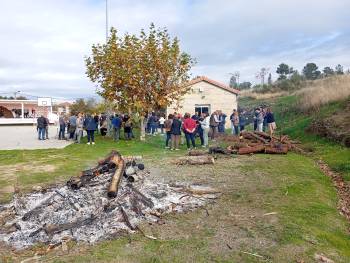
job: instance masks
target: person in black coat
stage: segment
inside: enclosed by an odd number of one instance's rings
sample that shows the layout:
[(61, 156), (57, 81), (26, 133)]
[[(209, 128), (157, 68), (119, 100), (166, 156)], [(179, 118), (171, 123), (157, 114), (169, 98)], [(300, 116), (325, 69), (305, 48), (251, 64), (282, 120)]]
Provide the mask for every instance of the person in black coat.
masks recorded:
[(94, 139), (94, 133), (97, 127), (97, 124), (94, 118), (89, 114), (88, 114), (84, 122), (84, 127), (87, 132), (87, 137), (88, 141), (87, 144), (91, 144), (93, 145), (95, 144)]
[(181, 137), (181, 129), (182, 123), (180, 119), (175, 115), (173, 120), (172, 123), (170, 131), (171, 134), (172, 150), (179, 150), (179, 145)]

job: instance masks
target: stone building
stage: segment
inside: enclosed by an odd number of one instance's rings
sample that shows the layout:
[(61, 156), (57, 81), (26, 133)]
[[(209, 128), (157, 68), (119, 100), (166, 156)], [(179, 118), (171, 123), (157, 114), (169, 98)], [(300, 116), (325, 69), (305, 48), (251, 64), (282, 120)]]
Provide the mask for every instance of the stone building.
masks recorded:
[[(172, 105), (167, 108), (167, 114), (171, 113), (176, 112), (183, 114), (187, 112), (193, 114), (196, 112), (202, 113), (203, 112), (207, 112), (210, 114), (216, 110), (220, 110), (228, 116), (232, 113), (233, 109), (237, 109), (237, 98), (240, 90), (233, 89), (226, 85), (213, 80), (203, 76), (202, 77), (198, 77), (190, 81), (187, 85), (191, 86), (191, 90), (183, 97), (177, 105)], [(229, 126), (229, 122), (226, 122), (226, 125)]]

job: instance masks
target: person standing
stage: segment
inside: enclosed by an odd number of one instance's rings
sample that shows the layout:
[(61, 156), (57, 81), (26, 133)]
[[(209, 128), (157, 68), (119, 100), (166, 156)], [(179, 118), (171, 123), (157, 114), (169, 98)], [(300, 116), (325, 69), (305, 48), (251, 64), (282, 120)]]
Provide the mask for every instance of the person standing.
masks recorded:
[(253, 115), (254, 123), (254, 131), (257, 131), (258, 129), (258, 120), (259, 110), (260, 112), (259, 108), (256, 108), (254, 112), (254, 117)]
[(227, 116), (224, 112), (223, 114), (220, 110), (219, 116), (219, 120), (218, 131), (220, 133), (225, 133), (225, 129), (226, 119)]
[(41, 140), (45, 140), (46, 136), (45, 138), (45, 135), (46, 119), (45, 118), (42, 114), (37, 120), (38, 139)]
[(264, 114), (262, 110), (262, 108), (260, 108), (257, 116), (257, 128), (259, 132), (262, 132), (263, 130)]
[(59, 118), (59, 138), (57, 139), (61, 140), (65, 139), (65, 134), (66, 122), (64, 114), (62, 113)]
[(49, 123), (50, 125), (49, 120), (46, 116), (45, 118), (46, 122), (45, 123), (45, 136), (47, 141), (49, 138)]
[(152, 113), (149, 120), (151, 129), (151, 134), (154, 136), (156, 136), (157, 122), (157, 118), (154, 112), (152, 112)]
[(188, 151), (190, 148), (190, 141), (192, 144), (192, 148), (196, 148), (195, 141), (195, 133), (197, 125), (195, 120), (191, 118), (189, 113), (186, 113), (184, 116), (184, 120), (183, 127), (185, 135), (187, 147)]
[(169, 149), (170, 148), (169, 145), (169, 140), (171, 140), (171, 128), (173, 119), (173, 115), (169, 113), (168, 118), (164, 123), (164, 128), (166, 133), (165, 148)]
[(208, 113), (203, 113), (203, 120), (199, 120), (201, 127), (203, 131), (203, 143), (202, 147), (208, 147), (209, 143), (208, 142), (208, 138), (210, 126), (210, 117)]
[(204, 132), (201, 126), (200, 121), (203, 121), (204, 115), (204, 113), (200, 114), (202, 115), (200, 117), (196, 111), (196, 114), (191, 117), (193, 119), (196, 121), (196, 130), (194, 136), (196, 137), (197, 133), (200, 139), (201, 144), (202, 148), (204, 144)]
[(74, 138), (76, 131), (76, 124), (77, 118), (74, 114), (69, 117), (69, 130), (68, 128), (69, 135), (69, 139), (73, 140), (76, 138)]
[(271, 140), (273, 138), (273, 134), (277, 127), (275, 121), (274, 115), (271, 109), (272, 108), (267, 108), (266, 119), (269, 130)]
[(96, 123), (93, 117), (89, 114), (88, 114), (84, 122), (84, 126), (87, 132), (87, 137), (88, 141), (87, 144), (90, 145), (92, 144), (93, 146), (95, 143), (94, 139), (94, 135), (97, 125), (96, 127)]
[(76, 134), (75, 136), (77, 141), (76, 142), (80, 144), (81, 140), (82, 136), (83, 138), (84, 121), (83, 114), (81, 113), (79, 113), (78, 116), (76, 123)]
[(115, 114), (114, 118), (112, 119), (113, 131), (113, 135), (114, 141), (118, 141), (120, 138), (120, 132), (122, 125), (122, 120), (118, 114)]
[(97, 133), (98, 134), (99, 123), (100, 119), (99, 115), (95, 113), (93, 119), (94, 117), (94, 120), (96, 124), (96, 130), (95, 130)]
[(172, 120), (171, 131), (170, 129), (171, 134), (172, 150), (179, 150), (179, 146), (181, 134), (181, 127), (182, 123), (177, 115), (174, 115), (173, 122)]
[(218, 116), (218, 112), (216, 111), (215, 111), (211, 114), (210, 119), (210, 125), (211, 139), (214, 140), (215, 140), (216, 135), (218, 131), (219, 120)]
[(124, 127), (124, 136), (125, 140), (131, 140), (132, 136), (131, 132), (132, 128), (132, 122), (131, 118), (127, 115), (125, 115), (123, 119)]
[(235, 135), (239, 135), (239, 115), (237, 111), (238, 110), (234, 110), (232, 120), (232, 126), (233, 128), (232, 133), (233, 135), (233, 131)]
[(244, 131), (246, 123), (246, 121), (245, 112), (243, 111), (241, 111), (239, 115), (239, 124), (240, 132)]
[(102, 137), (105, 137), (107, 133), (107, 131), (108, 125), (106, 116), (104, 115), (105, 116), (101, 116), (100, 127), (100, 133)]
[(164, 129), (165, 117), (164, 119), (163, 114), (159, 119), (159, 125), (161, 130), (161, 134), (164, 134)]

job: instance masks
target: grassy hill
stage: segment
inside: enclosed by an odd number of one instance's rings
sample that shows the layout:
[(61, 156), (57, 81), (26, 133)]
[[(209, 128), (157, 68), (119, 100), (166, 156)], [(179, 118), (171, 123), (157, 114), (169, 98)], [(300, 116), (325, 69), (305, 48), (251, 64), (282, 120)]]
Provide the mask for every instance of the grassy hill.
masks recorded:
[[(342, 174), (345, 180), (350, 181), (350, 148), (346, 147), (338, 141), (334, 139), (325, 138), (309, 130), (313, 123), (328, 120), (332, 120), (336, 129), (341, 133), (348, 134), (345, 136), (350, 136), (350, 131), (347, 125), (350, 115), (349, 111), (350, 99), (350, 76), (346, 76), (339, 78), (314, 81), (307, 88), (291, 93), (260, 94), (252, 93), (244, 94), (239, 100), (240, 107), (245, 108), (253, 108), (257, 106), (266, 104), (271, 106), (275, 114), (279, 134), (287, 134), (296, 139), (300, 140), (306, 149), (310, 150), (310, 156), (316, 159), (320, 159), (324, 161), (334, 170)], [(328, 92), (324, 91), (328, 88)]]

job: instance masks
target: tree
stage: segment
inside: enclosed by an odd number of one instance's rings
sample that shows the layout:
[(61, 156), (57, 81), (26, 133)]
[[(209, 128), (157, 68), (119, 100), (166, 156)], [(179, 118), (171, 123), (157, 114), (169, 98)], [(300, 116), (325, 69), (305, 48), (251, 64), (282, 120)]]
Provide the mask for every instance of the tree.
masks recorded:
[(230, 79), (229, 87), (230, 86), (232, 88), (237, 88), (237, 86), (238, 86), (236, 77), (233, 75), (232, 75)]
[(288, 75), (292, 73), (293, 72), (293, 68), (290, 68), (287, 64), (283, 63), (281, 63), (277, 68), (276, 73), (279, 74), (278, 80), (280, 80), (287, 79)]
[(90, 114), (95, 113), (97, 104), (96, 103), (95, 99), (91, 98), (87, 100), (82, 99), (84, 98), (79, 98), (71, 105), (70, 110), (73, 114), (78, 114), (79, 112), (86, 113)]
[(272, 75), (273, 74), (269, 73), (268, 80), (268, 85), (272, 85)]
[(265, 76), (268, 74), (269, 70), (269, 69), (264, 67), (262, 68), (261, 68), (259, 72), (256, 74), (256, 78), (260, 79), (261, 81), (262, 88), (264, 86), (265, 82)]
[(324, 77), (329, 77), (333, 75), (334, 75), (334, 71), (333, 69), (329, 67), (325, 67), (323, 70), (323, 73)]
[(335, 67), (335, 71), (337, 75), (343, 75), (344, 74), (343, 67), (343, 66), (339, 64)]
[(303, 69), (303, 73), (306, 79), (310, 80), (314, 80), (318, 78), (321, 74), (322, 73), (318, 70), (318, 66), (314, 63), (307, 63), (305, 67)]
[(91, 81), (98, 84), (98, 94), (107, 100), (118, 104), (118, 110), (130, 113), (135, 113), (140, 116), (141, 124), (141, 140), (145, 140), (144, 127), (144, 117), (148, 112), (163, 108), (173, 103), (177, 103), (181, 97), (189, 91), (190, 87), (183, 84), (190, 79), (189, 72), (194, 62), (190, 55), (180, 51), (179, 41), (177, 38), (171, 39), (166, 29), (156, 29), (152, 23), (147, 34), (143, 29), (139, 36), (126, 34), (122, 37), (117, 36), (117, 30), (112, 27), (108, 41), (105, 45), (96, 44), (92, 46), (92, 55), (86, 59), (87, 74)]
[(242, 90), (250, 89), (252, 87), (252, 83), (250, 82), (245, 82), (247, 81), (243, 82), (239, 85), (239, 89)]

